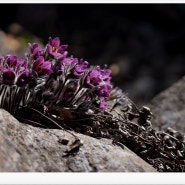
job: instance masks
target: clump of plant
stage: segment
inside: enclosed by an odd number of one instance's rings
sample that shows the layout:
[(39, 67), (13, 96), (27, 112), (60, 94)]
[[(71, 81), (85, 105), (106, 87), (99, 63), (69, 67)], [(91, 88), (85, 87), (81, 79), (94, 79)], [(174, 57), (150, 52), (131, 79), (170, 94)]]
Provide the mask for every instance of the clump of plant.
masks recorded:
[[(25, 58), (21, 59), (12, 54), (3, 55), (0, 59), (0, 107), (7, 110), (22, 122), (46, 128), (57, 128), (71, 130), (97, 138), (107, 138), (112, 139), (113, 143), (124, 148), (124, 144), (153, 166), (159, 171), (185, 171), (185, 148), (184, 135), (170, 128), (165, 131), (157, 131), (153, 129), (151, 123), (152, 113), (149, 108), (144, 106), (140, 109), (135, 105), (121, 89), (113, 87), (111, 83), (111, 71), (106, 67), (102, 69), (100, 66), (96, 66), (90, 65), (87, 61), (73, 57), (68, 55), (67, 49), (67, 45), (61, 45), (58, 37), (53, 39), (50, 37), (48, 42), (44, 48), (40, 47), (37, 43), (29, 43), (29, 52), (25, 54)], [(67, 155), (77, 151), (81, 145), (81, 143), (77, 136), (71, 133), (76, 139), (73, 143)], [(62, 139), (58, 141), (62, 144), (67, 144), (68, 140)]]
[(106, 105), (105, 101), (109, 96), (110, 91), (112, 87), (110, 80), (111, 71), (107, 68), (103, 69), (98, 66), (89, 66), (89, 63), (85, 60), (76, 58), (72, 56), (68, 56), (67, 45), (60, 45), (60, 39), (57, 37), (53, 39), (50, 37), (48, 42), (44, 48), (41, 48), (37, 43), (29, 44), (29, 53), (26, 54), (23, 60), (12, 54), (3, 55), (0, 59), (0, 98), (1, 96), (0, 106), (13, 114), (21, 106), (25, 106), (32, 102), (39, 102), (48, 105), (54, 105), (71, 108), (78, 108), (83, 103), (92, 104), (101, 109), (105, 109)]

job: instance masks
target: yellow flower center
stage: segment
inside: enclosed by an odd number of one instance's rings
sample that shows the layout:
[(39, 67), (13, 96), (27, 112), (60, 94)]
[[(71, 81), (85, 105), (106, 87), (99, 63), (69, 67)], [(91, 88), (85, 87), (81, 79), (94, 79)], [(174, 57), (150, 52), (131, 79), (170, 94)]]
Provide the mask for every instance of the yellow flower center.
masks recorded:
[(58, 49), (56, 47), (52, 47), (52, 52), (58, 53)]
[(37, 66), (36, 65), (35, 70), (38, 74), (42, 73), (42, 67), (41, 66)]
[(63, 65), (66, 64), (62, 61), (60, 62), (62, 66)]

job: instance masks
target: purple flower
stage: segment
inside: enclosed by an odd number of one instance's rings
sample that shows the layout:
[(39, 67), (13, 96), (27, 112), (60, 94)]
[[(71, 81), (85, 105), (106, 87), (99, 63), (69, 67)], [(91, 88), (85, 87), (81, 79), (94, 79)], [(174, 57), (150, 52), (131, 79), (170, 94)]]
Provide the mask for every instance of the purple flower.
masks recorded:
[(20, 67), (22, 64), (23, 63), (21, 59), (20, 59), (14, 55), (13, 54), (9, 54), (5, 56), (6, 63), (7, 63), (9, 67), (13, 67), (16, 68), (14, 67), (20, 68)]
[(33, 69), (36, 74), (36, 76), (43, 76), (48, 75), (52, 72), (51, 69), (51, 62), (47, 61), (44, 61), (44, 57), (41, 56), (39, 57), (34, 61), (33, 65)]
[(35, 59), (42, 55), (43, 55), (43, 49), (39, 47), (40, 46), (36, 43), (32, 43), (34, 44), (29, 43), (30, 50), (30, 54), (33, 59)]
[(111, 77), (110, 78), (111, 70), (107, 69), (101, 69), (100, 72), (101, 72), (102, 80), (105, 81), (110, 81)]
[(101, 109), (105, 109), (107, 105), (104, 99), (101, 99), (100, 101), (99, 108)]
[(78, 62), (78, 59), (77, 58), (69, 57), (67, 58), (65, 58), (58, 60), (58, 65), (56, 66), (56, 70), (57, 74), (61, 75), (60, 74), (64, 71), (64, 68), (68, 66), (69, 67), (70, 65), (70, 69), (74, 67)]
[(98, 67), (97, 65), (96, 68), (89, 73), (86, 78), (86, 83), (89, 87), (94, 88), (96, 87), (99, 88), (105, 85), (111, 86), (109, 87), (107, 88), (109, 89), (113, 88), (112, 87), (110, 83), (110, 78), (111, 80), (110, 73), (111, 75), (111, 70), (107, 69), (100, 69), (99, 65)]
[(90, 72), (89, 73), (87, 76), (85, 81), (87, 86), (93, 89), (94, 89), (94, 91), (99, 98), (100, 100), (99, 108), (101, 109), (105, 109), (106, 105), (107, 107), (105, 100), (107, 98), (110, 96), (110, 91), (112, 88), (112, 84), (110, 82), (111, 76), (110, 78), (111, 71), (108, 69), (100, 69), (100, 67), (98, 66)]
[(101, 77), (102, 81), (100, 87), (96, 90), (96, 94), (100, 97), (107, 98), (110, 96), (110, 91), (112, 88), (112, 84), (110, 82), (111, 76), (110, 78), (111, 71), (108, 69), (103, 69), (105, 70), (100, 70), (101, 72)]
[[(42, 101), (54, 105), (68, 107), (78, 108), (82, 103), (87, 104), (87, 108), (93, 104), (101, 109), (105, 109), (107, 105), (105, 101), (110, 95), (110, 90), (112, 89), (111, 78), (110, 76), (111, 72), (109, 69), (101, 69), (100, 66), (93, 67), (88, 67), (88, 62), (83, 60), (84, 59), (79, 60), (76, 58), (71, 57), (67, 57), (67, 50), (66, 52), (67, 45), (61, 45), (59, 37), (53, 39), (49, 36), (49, 41), (44, 49), (40, 47), (37, 43), (29, 43), (29, 54), (26, 54), (26, 58), (23, 60), (12, 54), (6, 55), (0, 58), (0, 81), (5, 84), (9, 85), (13, 85), (17, 86), (16, 88), (24, 87), (23, 89), (27, 91), (27, 86), (29, 91), (35, 93), (36, 101)], [(49, 77), (46, 80), (45, 77)]]
[(2, 76), (3, 80), (3, 83), (7, 85), (12, 85), (14, 82), (16, 76), (14, 71), (10, 68), (4, 71), (3, 72)]
[(86, 84), (88, 87), (95, 88), (99, 86), (101, 82), (102, 81), (100, 72), (98, 68), (97, 68), (93, 70), (87, 75), (86, 80)]
[(72, 73), (74, 76), (78, 78), (82, 76), (83, 73), (84, 75), (84, 72), (88, 71), (88, 62), (86, 61), (81, 60), (80, 63), (73, 68)]
[(111, 85), (107, 84), (103, 86), (95, 92), (97, 93), (96, 94), (101, 97), (106, 98), (108, 98), (110, 93), (111, 92), (109, 92), (112, 87)]
[(23, 72), (18, 76), (17, 83), (15, 83), (19, 86), (23, 86), (29, 83), (31, 78), (30, 74), (27, 70)]
[(72, 65), (73, 66), (77, 64), (78, 63), (78, 59), (77, 58), (69, 57), (67, 58), (63, 58), (65, 59), (61, 60), (61, 63), (60, 61), (61, 65)]
[(65, 49), (69, 46), (65, 45), (60, 45), (60, 41), (59, 37), (57, 37), (53, 39), (50, 37), (49, 36), (49, 41), (47, 46), (48, 52), (48, 53), (54, 57), (61, 57), (66, 54)]

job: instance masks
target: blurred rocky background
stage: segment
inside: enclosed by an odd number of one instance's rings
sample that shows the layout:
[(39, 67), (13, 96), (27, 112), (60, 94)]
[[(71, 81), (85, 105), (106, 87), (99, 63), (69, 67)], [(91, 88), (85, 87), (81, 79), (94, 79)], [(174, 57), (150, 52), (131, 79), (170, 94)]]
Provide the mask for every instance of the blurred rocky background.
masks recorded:
[(1, 4), (0, 7), (0, 40), (1, 44), (0, 49), (0, 53), (13, 51), (21, 56), (23, 56), (27, 46), (27, 42), (34, 41), (40, 41), (40, 43), (46, 44), (49, 36), (59, 36), (63, 44), (68, 44), (70, 54), (80, 58), (83, 58), (93, 64), (103, 65), (107, 64), (112, 71), (113, 83), (117, 86), (121, 87), (136, 104), (142, 105), (147, 103), (157, 94), (168, 87), (182, 77), (185, 73), (185, 26), (184, 22), (185, 18), (185, 4), (176, 4)]

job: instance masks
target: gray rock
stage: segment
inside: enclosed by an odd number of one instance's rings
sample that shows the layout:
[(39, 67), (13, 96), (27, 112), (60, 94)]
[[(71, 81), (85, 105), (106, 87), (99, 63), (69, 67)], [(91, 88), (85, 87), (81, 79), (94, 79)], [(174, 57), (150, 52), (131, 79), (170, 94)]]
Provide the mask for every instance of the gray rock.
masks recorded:
[[(72, 155), (66, 155), (66, 153), (69, 149), (70, 144), (74, 141), (74, 137), (64, 130), (50, 129), (44, 129), (21, 123), (3, 109), (0, 109), (0, 122), (1, 126), (0, 133), (0, 171), (3, 172), (156, 172), (156, 170), (150, 165), (140, 158), (134, 153), (125, 147), (124, 149), (118, 146), (114, 146), (110, 140), (106, 139), (99, 140), (81, 134), (73, 133), (79, 137), (83, 144), (77, 153)], [(69, 144), (65, 145), (58, 142), (59, 139), (65, 139), (69, 140)]]
[(185, 133), (185, 75), (184, 77), (170, 87), (166, 90), (162, 92), (153, 99), (148, 106), (150, 107), (152, 112), (153, 112), (154, 116), (152, 120), (152, 125), (153, 123), (154, 128), (161, 130), (170, 127), (178, 131)]

